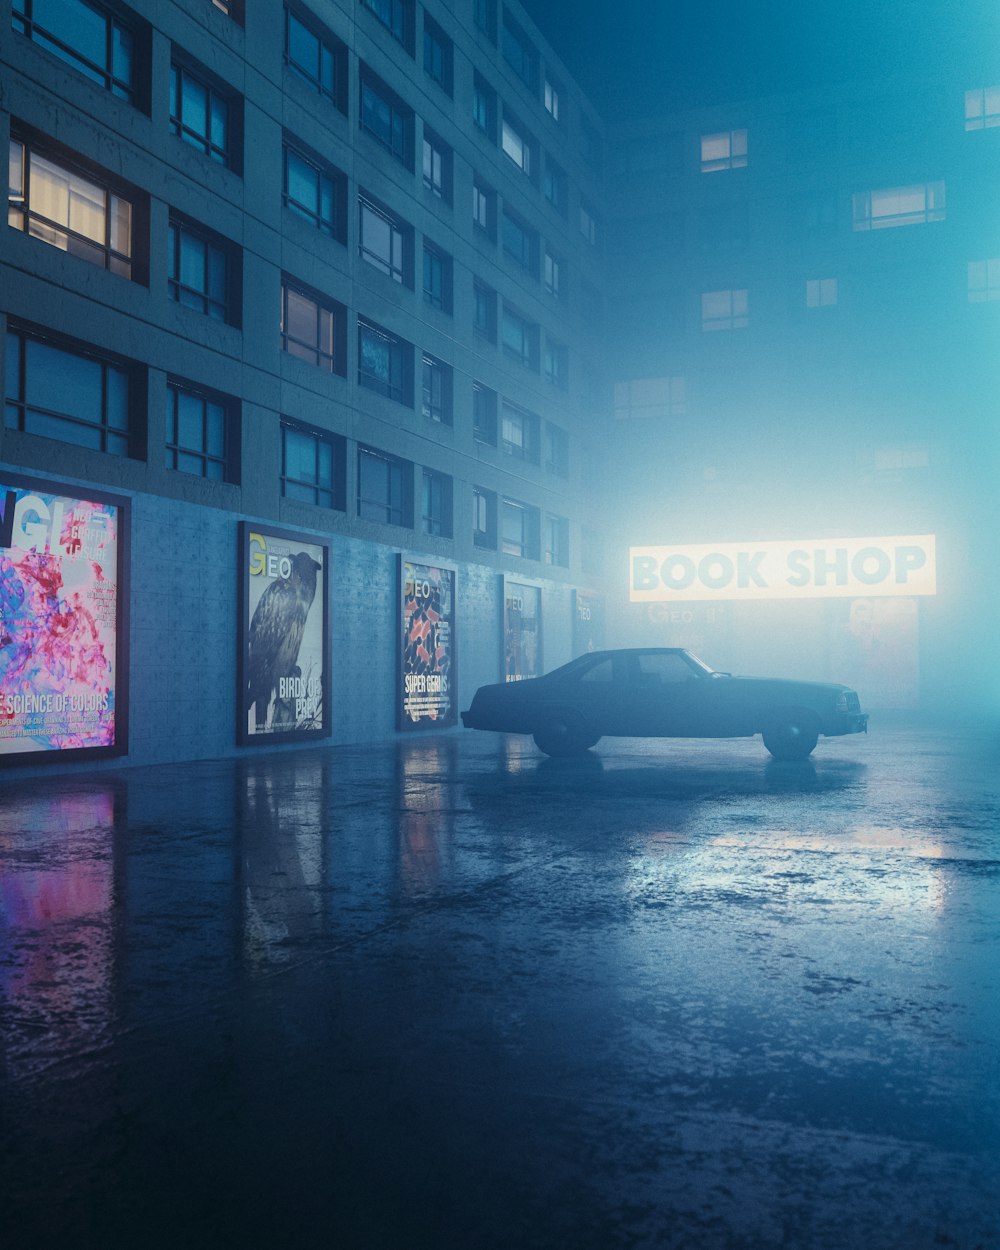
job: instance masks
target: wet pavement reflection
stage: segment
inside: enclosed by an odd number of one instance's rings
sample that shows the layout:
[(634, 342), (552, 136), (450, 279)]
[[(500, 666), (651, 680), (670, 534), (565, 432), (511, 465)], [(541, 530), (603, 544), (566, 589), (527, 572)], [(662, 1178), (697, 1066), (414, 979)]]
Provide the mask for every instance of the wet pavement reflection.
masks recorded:
[(807, 763), (776, 765), (757, 743), (608, 742), (579, 760), (546, 760), (524, 739), (462, 733), (365, 748), (340, 748), (0, 784), (0, 1237), (3, 1248), (74, 1246), (513, 1248), (756, 1247), (998, 1250), (1000, 1238), (1000, 739), (900, 726), (864, 738), (823, 741)]

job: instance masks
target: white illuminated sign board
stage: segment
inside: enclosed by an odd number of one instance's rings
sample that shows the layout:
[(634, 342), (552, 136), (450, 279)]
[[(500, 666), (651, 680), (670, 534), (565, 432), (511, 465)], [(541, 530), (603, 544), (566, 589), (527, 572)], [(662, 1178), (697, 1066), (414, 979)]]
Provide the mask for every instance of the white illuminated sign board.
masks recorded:
[(630, 601), (638, 602), (804, 599), (847, 597), (932, 596), (936, 594), (935, 535), (834, 539), (805, 539), (793, 541), (634, 547), (630, 549)]

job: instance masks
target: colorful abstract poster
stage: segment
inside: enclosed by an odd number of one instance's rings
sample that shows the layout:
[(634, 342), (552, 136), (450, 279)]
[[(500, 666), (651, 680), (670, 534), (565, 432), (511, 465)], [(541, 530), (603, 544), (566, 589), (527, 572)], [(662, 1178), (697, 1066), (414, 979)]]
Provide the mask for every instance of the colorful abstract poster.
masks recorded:
[(330, 731), (329, 632), (327, 607), (328, 591), (328, 545), (285, 532), (245, 524), (241, 523), (243, 602), (241, 655), (239, 737), (242, 743), (329, 736)]
[(504, 578), (503, 589), (504, 606), (503, 627), (503, 645), (504, 681), (509, 682), (541, 676), (541, 589)]
[(573, 657), (604, 649), (604, 599), (592, 593), (576, 590), (574, 594), (573, 633)]
[(125, 501), (101, 497), (80, 498), (67, 487), (0, 479), (0, 759), (80, 749), (120, 755), (126, 748), (126, 701), (119, 674), (123, 611), (119, 598)]
[(444, 728), (455, 724), (457, 719), (455, 658), (455, 572), (448, 569), (407, 560), (399, 556), (401, 644), (399, 670), (398, 725), (400, 729)]

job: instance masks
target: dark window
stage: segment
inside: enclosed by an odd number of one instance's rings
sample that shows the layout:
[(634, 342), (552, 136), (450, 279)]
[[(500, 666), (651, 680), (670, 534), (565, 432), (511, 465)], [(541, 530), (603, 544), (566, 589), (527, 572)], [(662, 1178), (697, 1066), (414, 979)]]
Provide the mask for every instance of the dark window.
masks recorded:
[(452, 392), (453, 375), (451, 367), (425, 352), (422, 357), (422, 415), (431, 420), (451, 426), (453, 421)]
[(212, 0), (213, 6), (232, 19), (243, 25), (244, 19), (244, 0)]
[(423, 52), (425, 72), (451, 97), (453, 88), (453, 47), (452, 42), (437, 23), (424, 11), (424, 29)]
[(538, 327), (534, 325), (505, 305), (503, 310), (502, 333), (502, 342), (504, 353), (526, 367), (537, 370), (538, 362)]
[(505, 498), (502, 500), (501, 519), (501, 549), (504, 554), (517, 556), (530, 559), (538, 559), (539, 525), (539, 514), (537, 509), (516, 500)]
[(224, 166), (234, 167), (233, 104), (229, 93), (210, 83), (207, 78), (174, 61), (171, 66), (170, 79), (170, 131)]
[(452, 259), (425, 240), (423, 252), (423, 294), (426, 302), (446, 313), (452, 313)]
[(569, 560), (568, 522), (565, 518), (552, 514), (546, 514), (543, 529), (543, 559), (545, 563), (561, 567), (569, 567)]
[(477, 547), (496, 550), (497, 545), (497, 497), (495, 493), (479, 487), (473, 487), (473, 531), (474, 545)]
[(496, 40), (496, 29), (497, 9), (496, 0), (472, 0), (474, 21), (476, 26), (485, 33), (494, 43)]
[(422, 511), (423, 531), (428, 534), (451, 539), (453, 533), (452, 506), (453, 485), (451, 477), (424, 467), (422, 474)]
[(338, 304), (285, 280), (282, 285), (281, 349), (328, 372), (344, 374), (344, 351), (346, 310)]
[(364, 446), (358, 448), (357, 508), (359, 517), (378, 522), (413, 528), (413, 467), (411, 463)]
[(424, 126), (422, 167), (424, 187), (447, 204), (452, 203), (452, 181), (453, 159), (452, 150), (429, 128)]
[(172, 216), (169, 225), (168, 292), (172, 300), (221, 321), (237, 324), (237, 285), (234, 280), (236, 264), (229, 248), (202, 229)]
[(230, 402), (217, 395), (171, 380), (168, 385), (166, 468), (182, 471), (214, 481), (232, 480), (231, 466), (234, 461), (230, 445), (234, 441)]
[(479, 74), (475, 72), (473, 88), (473, 120), (476, 126), (495, 143), (496, 139), (497, 100), (495, 91), (481, 78)]
[(473, 181), (473, 198), (472, 205), (474, 226), (481, 231), (492, 241), (496, 241), (496, 192), (479, 178), (476, 174)]
[(564, 289), (562, 280), (564, 267), (563, 262), (546, 247), (544, 256), (543, 277), (546, 291), (556, 299), (564, 299)]
[(346, 111), (346, 49), (328, 33), (308, 23), (290, 9), (285, 9), (285, 61), (291, 70), (315, 91), (331, 100), (342, 111)]
[(478, 382), (473, 382), (473, 404), (474, 436), (476, 441), (494, 446), (497, 442), (497, 392)]
[(128, 368), (104, 356), (38, 337), (10, 326), (6, 338), (5, 391), (5, 425), (9, 428), (124, 457), (130, 454), (131, 377)]
[(345, 509), (346, 442), (342, 437), (291, 421), (283, 419), (281, 423), (281, 493), (284, 497), (340, 511)]
[(503, 22), (502, 39), (502, 50), (505, 61), (530, 90), (537, 91), (538, 79), (538, 55), (524, 31), (517, 25), (505, 11)]
[(63, 251), (127, 278), (133, 278), (134, 203), (101, 181), (97, 173), (85, 173), (56, 161), (22, 140), (12, 138), (9, 147), (9, 191), (8, 224)]
[(537, 277), (538, 259), (538, 235), (505, 209), (502, 218), (502, 244), (504, 252), (522, 269), (533, 277)]
[(358, 318), (358, 385), (382, 394), (395, 401), (408, 405), (412, 404), (412, 345), (379, 326)]
[(362, 194), (359, 198), (359, 251), (363, 259), (397, 282), (412, 287), (412, 229), (404, 222), (375, 201)]
[(546, 154), (543, 182), (543, 193), (545, 197), (564, 218), (567, 213), (568, 191), (568, 181), (566, 172)]
[(569, 478), (569, 440), (567, 432), (560, 427), (550, 422), (546, 422), (545, 429), (545, 439), (544, 460), (547, 471), (561, 478)]
[(136, 39), (133, 27), (102, 6), (79, 0), (60, 0), (59, 4), (46, 0), (14, 0), (12, 20), (13, 28), (55, 55), (117, 97), (135, 103), (136, 73)]
[(479, 281), (474, 281), (474, 329), (476, 333), (495, 345), (497, 338), (497, 295), (495, 291)]
[(547, 337), (545, 342), (544, 365), (545, 378), (560, 388), (566, 388), (568, 380), (568, 352), (566, 347), (553, 341)]
[(361, 79), (360, 94), (360, 126), (408, 168), (412, 168), (412, 136), (413, 114), (389, 89), (372, 75), (368, 74)]
[(361, 0), (362, 5), (374, 14), (399, 42), (403, 44), (412, 55), (413, 29), (413, 9), (412, 0)]
[(283, 202), (288, 209), (322, 232), (344, 243), (346, 234), (344, 216), (346, 193), (346, 179), (338, 170), (286, 141), (283, 147)]

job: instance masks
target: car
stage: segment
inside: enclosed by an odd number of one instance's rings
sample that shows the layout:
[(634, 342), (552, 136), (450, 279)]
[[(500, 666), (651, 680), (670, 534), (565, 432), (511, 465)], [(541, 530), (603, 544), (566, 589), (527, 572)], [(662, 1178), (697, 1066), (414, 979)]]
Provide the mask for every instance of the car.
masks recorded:
[(590, 652), (541, 677), (479, 687), (462, 720), (465, 728), (531, 734), (540, 750), (551, 756), (566, 756), (586, 751), (605, 736), (637, 736), (711, 738), (741, 737), (762, 734), (765, 747), (778, 760), (799, 760), (808, 757), (820, 737), (867, 732), (868, 715), (861, 711), (858, 693), (845, 685), (823, 682), (744, 677), (717, 671), (686, 649), (655, 647)]

